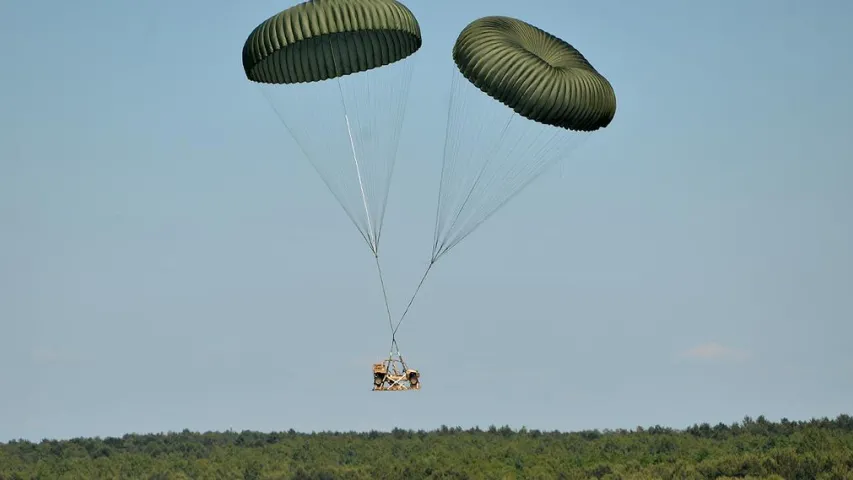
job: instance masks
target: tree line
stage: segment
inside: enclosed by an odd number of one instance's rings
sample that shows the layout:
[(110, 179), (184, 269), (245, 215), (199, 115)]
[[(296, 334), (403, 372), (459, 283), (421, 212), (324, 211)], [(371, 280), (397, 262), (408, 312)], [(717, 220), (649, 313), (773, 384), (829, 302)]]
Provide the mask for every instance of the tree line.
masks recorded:
[(264, 433), (252, 431), (198, 432), (185, 431), (156, 434), (128, 434), (118, 437), (31, 441), (20, 440), (0, 444), (0, 480), (37, 479), (307, 479), (611, 479), (704, 479), (853, 480), (853, 416), (841, 415), (834, 419), (825, 418), (802, 421), (769, 421), (762, 416), (728, 424), (696, 424), (682, 430), (658, 426), (628, 430), (591, 430), (568, 433), (492, 426), (486, 429), (443, 426), (433, 431), (395, 429), (391, 431), (302, 433), (294, 431)]

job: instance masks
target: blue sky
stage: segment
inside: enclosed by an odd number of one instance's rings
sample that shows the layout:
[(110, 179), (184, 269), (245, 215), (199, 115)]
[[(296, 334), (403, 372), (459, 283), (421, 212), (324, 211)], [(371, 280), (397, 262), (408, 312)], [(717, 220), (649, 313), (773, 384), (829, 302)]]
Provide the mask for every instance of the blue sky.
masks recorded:
[(402, 352), (423, 374), (424, 389), (416, 394), (372, 394), (369, 365), (387, 353), (388, 327), (370, 253), (353, 226), (294, 145), (257, 88), (246, 80), (239, 60), (242, 43), (253, 26), (291, 3), (186, 0), (42, 2), (11, 0), (0, 5), (0, 188), (0, 441), (179, 430), (349, 430), (489, 425), (568, 430), (736, 421), (745, 415), (800, 419), (849, 412), (853, 393), (853, 142), (849, 1), (730, 0), (708, 3), (671, 0), (410, 2), (426, 41), (417, 56), (401, 147), (418, 152), (397, 162), (382, 242), (392, 306), (398, 313), (428, 260), (451, 73), (450, 49), (457, 33), (475, 17), (497, 14), (519, 17), (574, 43), (613, 84), (620, 104), (612, 126), (591, 136), (562, 166), (544, 175), (438, 263), (400, 332)]

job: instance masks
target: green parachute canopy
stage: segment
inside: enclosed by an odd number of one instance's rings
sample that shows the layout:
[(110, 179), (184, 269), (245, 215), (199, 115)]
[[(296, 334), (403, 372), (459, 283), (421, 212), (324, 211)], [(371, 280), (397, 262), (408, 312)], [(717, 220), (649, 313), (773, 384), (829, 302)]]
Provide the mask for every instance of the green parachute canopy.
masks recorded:
[(563, 40), (521, 20), (500, 16), (488, 16), (473, 21), (460, 33), (453, 49), (453, 59), (463, 76), (485, 93), (511, 108), (520, 115), (537, 122), (576, 131), (594, 131), (609, 125), (615, 115), (616, 99), (614, 91), (608, 80), (598, 73), (580, 52)]
[(412, 56), (421, 48), (422, 38), (418, 20), (408, 8), (397, 0), (308, 0), (281, 11), (260, 23), (248, 36), (242, 50), (243, 69), (248, 80), (258, 85), (290, 135), (376, 255), (412, 77)]
[(422, 41), (419, 24), (410, 10), (396, 0), (309, 0), (278, 13), (257, 26), (245, 42), (242, 55), (244, 70), (249, 80), (261, 83), (284, 84), (312, 82), (336, 78), (381, 67), (401, 60), (413, 54), (421, 47)]

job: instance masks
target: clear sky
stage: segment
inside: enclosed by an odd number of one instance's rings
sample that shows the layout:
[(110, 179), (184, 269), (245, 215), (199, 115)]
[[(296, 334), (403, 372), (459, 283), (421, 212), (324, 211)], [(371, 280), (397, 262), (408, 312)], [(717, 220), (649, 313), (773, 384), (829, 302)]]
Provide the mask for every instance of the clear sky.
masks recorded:
[(853, 99), (852, 2), (775, 0), (696, 2), (677, 0), (568, 2), (551, 0), (409, 1), (422, 26), (425, 47), (414, 57), (414, 78), (400, 145), (416, 153), (398, 160), (382, 242), (392, 306), (398, 315), (428, 259), (452, 65), (449, 51), (457, 33), (475, 17), (498, 14), (520, 17), (573, 43), (613, 84), (620, 102), (614, 123), (585, 142), (566, 163), (544, 175), (437, 264), (400, 332), (401, 352), (423, 375), (424, 390), (413, 394), (371, 393), (371, 364), (387, 354), (389, 335), (371, 254), (351, 223), (295, 146), (257, 88), (245, 79), (240, 58), (242, 43), (255, 24), (291, 4), (279, 1), (228, 2), (221, 0), (82, 0), (74, 2), (8, 0), (0, 4), (0, 309), (0, 441), (180, 430), (350, 430), (489, 425), (568, 430), (739, 421), (744, 415), (799, 419), (850, 412), (853, 400)]

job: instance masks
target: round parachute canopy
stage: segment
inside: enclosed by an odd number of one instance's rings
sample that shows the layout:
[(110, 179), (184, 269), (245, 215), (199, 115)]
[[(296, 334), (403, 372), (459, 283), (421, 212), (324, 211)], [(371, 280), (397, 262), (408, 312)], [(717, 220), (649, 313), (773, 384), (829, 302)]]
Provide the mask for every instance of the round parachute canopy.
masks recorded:
[(399, 61), (413, 54), (421, 47), (422, 41), (419, 24), (410, 10), (396, 0), (310, 0), (280, 12), (262, 23), (250, 34), (244, 45), (242, 57), (245, 73), (249, 80), (261, 83), (286, 84), (312, 82), (336, 78), (373, 69)]
[(506, 105), (520, 115), (537, 122), (576, 131), (594, 131), (609, 125), (615, 115), (616, 99), (614, 91), (608, 80), (596, 71), (581, 53), (565, 41), (521, 20), (500, 16), (489, 16), (472, 21), (459, 35), (453, 49), (453, 58), (462, 75), (486, 94)]

